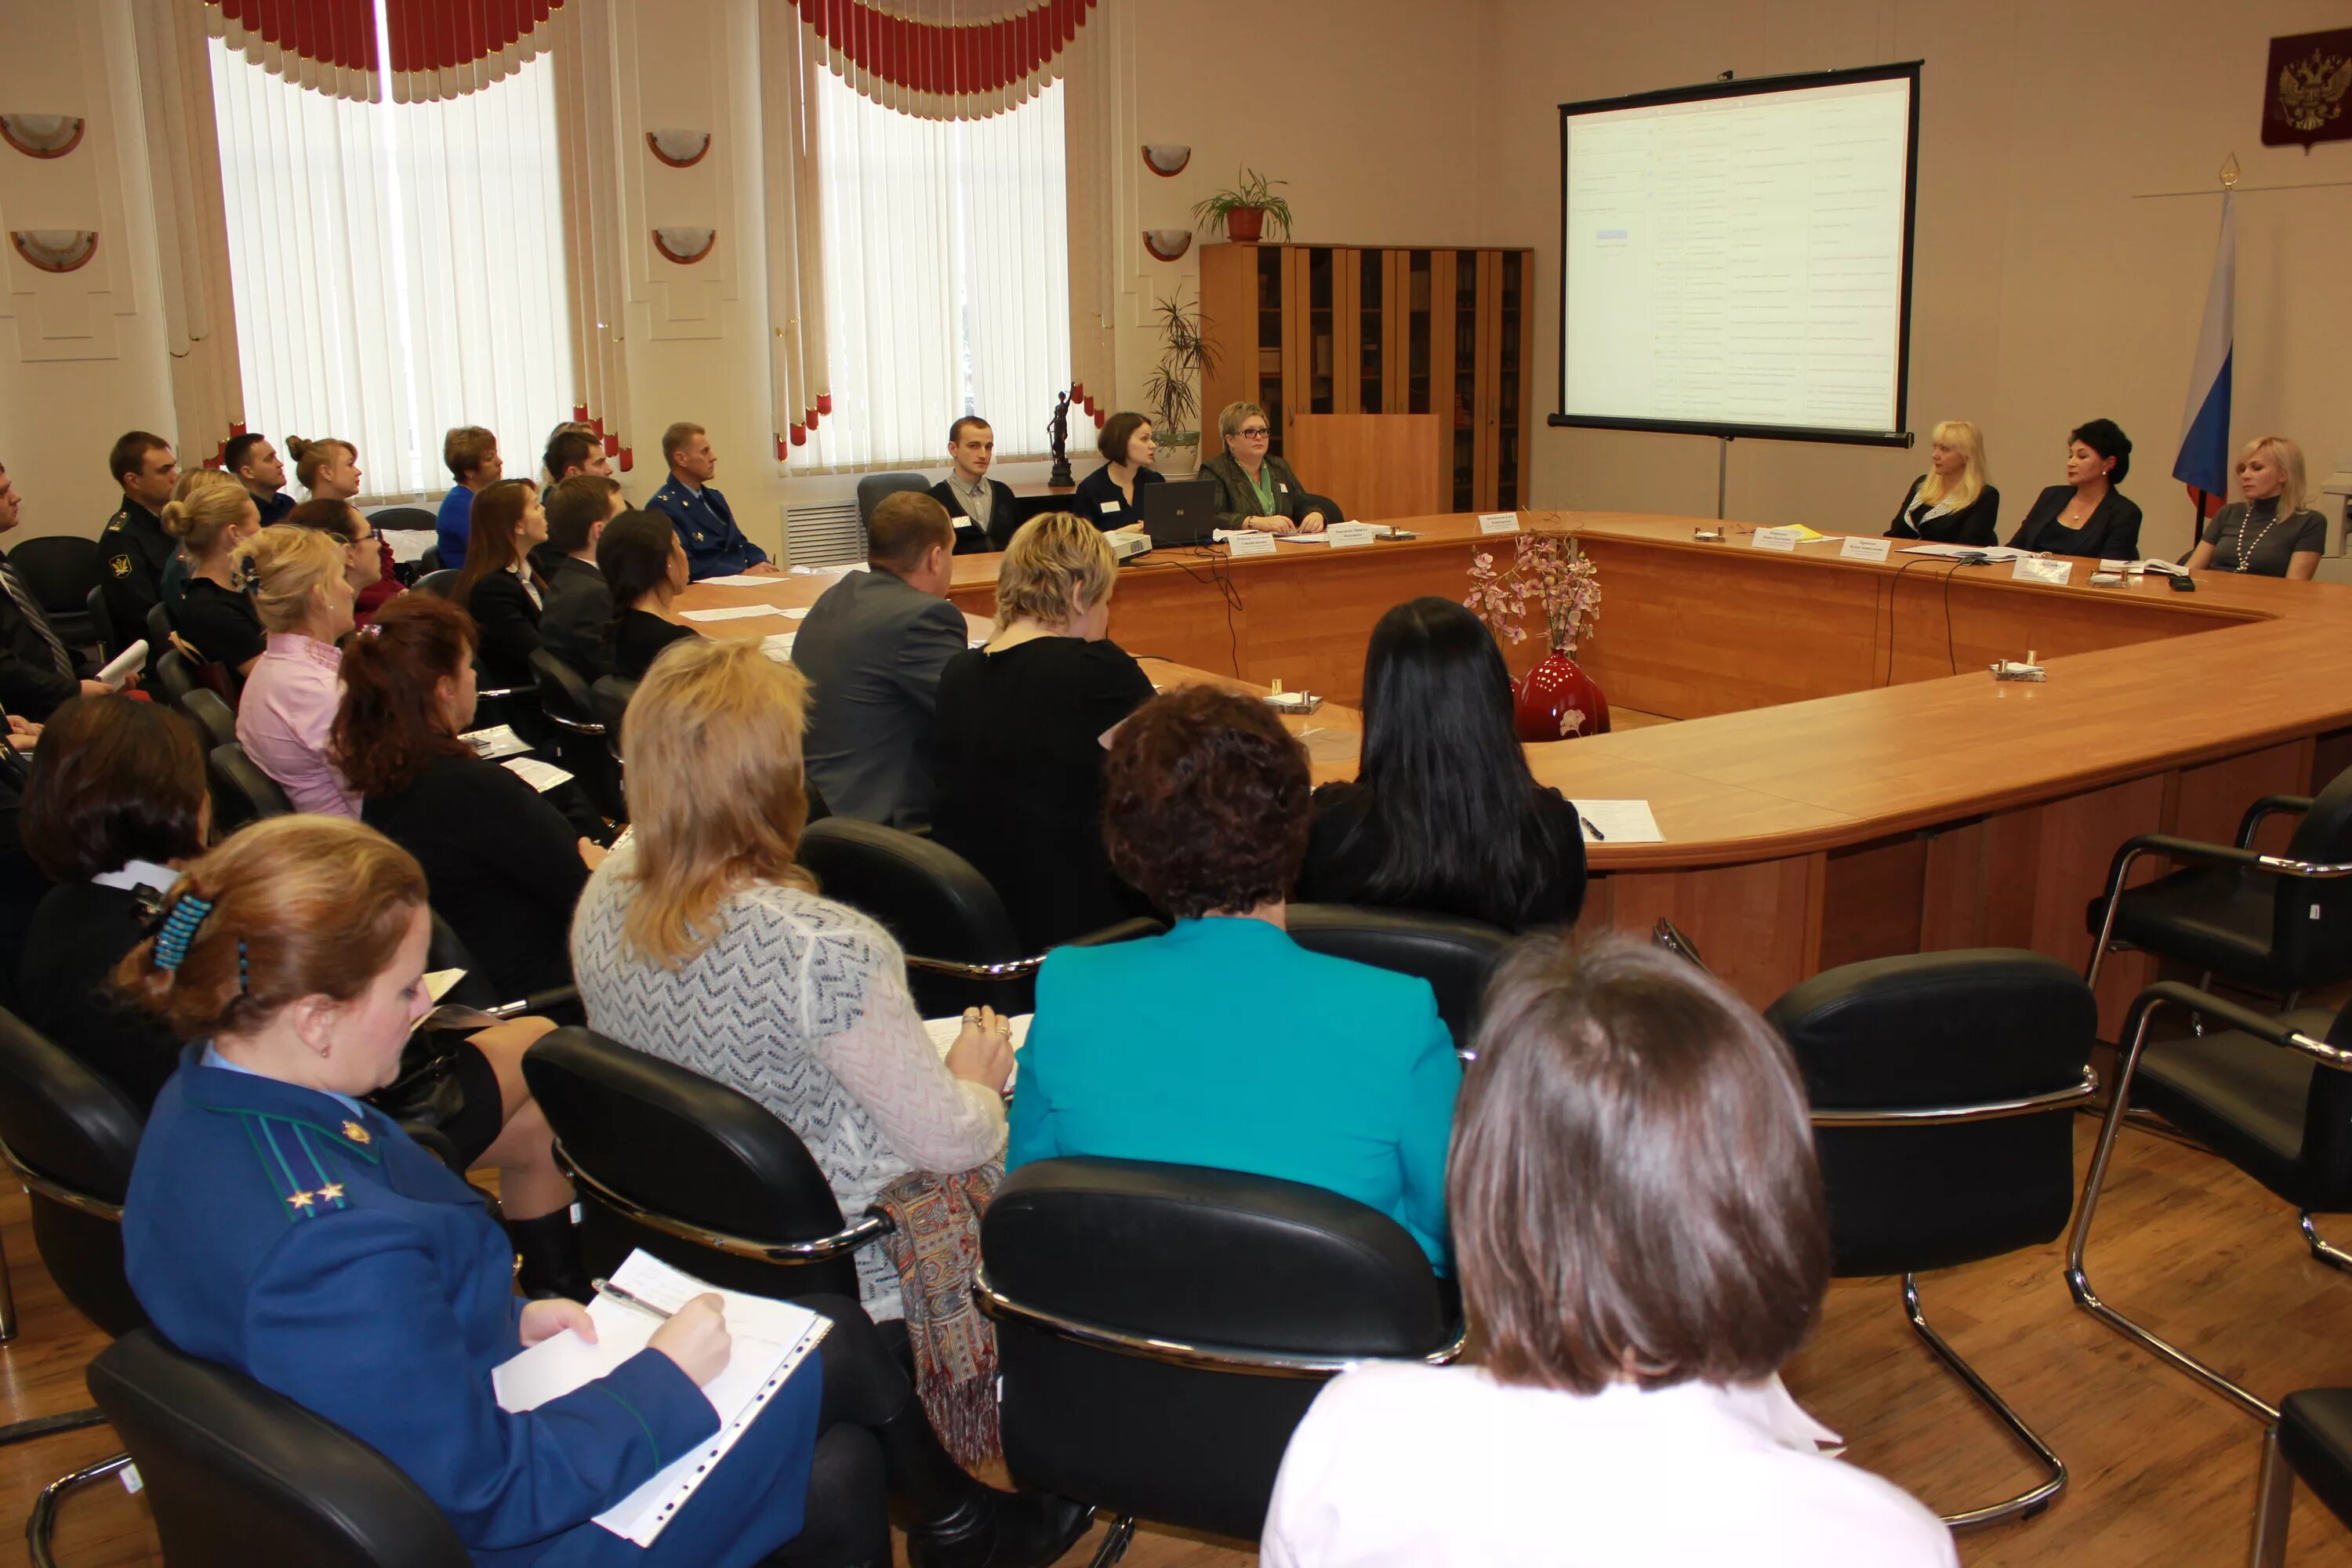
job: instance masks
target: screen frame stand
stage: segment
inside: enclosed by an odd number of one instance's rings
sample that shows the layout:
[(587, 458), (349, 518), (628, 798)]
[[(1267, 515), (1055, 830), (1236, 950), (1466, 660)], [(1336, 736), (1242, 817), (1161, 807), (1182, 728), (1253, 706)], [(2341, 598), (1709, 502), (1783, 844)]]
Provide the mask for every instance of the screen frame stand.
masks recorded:
[(1727, 516), (1727, 474), (1728, 450), (1733, 438), (1727, 436), (1717, 436), (1718, 447), (1717, 500), (1716, 517), (1718, 521), (1725, 521)]

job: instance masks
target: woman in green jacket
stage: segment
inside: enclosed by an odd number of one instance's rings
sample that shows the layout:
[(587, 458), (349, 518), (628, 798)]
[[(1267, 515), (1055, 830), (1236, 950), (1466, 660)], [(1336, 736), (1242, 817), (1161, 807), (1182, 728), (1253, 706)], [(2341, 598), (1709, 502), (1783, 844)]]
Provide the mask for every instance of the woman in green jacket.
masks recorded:
[(1217, 424), (1226, 452), (1201, 466), (1200, 478), (1216, 482), (1220, 487), (1216, 508), (1218, 528), (1228, 530), (1250, 529), (1278, 534), (1321, 531), (1335, 518), (1326, 513), (1330, 502), (1307, 493), (1286, 461), (1270, 453), (1271, 425), (1265, 408), (1253, 402), (1234, 402), (1223, 408)]

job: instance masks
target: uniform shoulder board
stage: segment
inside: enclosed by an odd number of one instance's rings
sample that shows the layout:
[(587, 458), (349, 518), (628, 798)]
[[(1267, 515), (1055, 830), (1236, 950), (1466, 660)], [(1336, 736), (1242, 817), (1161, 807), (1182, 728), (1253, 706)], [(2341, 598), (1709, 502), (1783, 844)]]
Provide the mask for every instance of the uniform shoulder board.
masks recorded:
[[(254, 1152), (277, 1198), (284, 1219), (297, 1224), (351, 1207), (345, 1186), (321, 1155), (320, 1143), (333, 1144), (331, 1139), (306, 1123), (253, 1112), (241, 1112)], [(352, 1142), (365, 1141), (363, 1129)]]
[(119, 509), (110, 519), (104, 527), (104, 531), (118, 531), (123, 528), (127, 521), (127, 512)]

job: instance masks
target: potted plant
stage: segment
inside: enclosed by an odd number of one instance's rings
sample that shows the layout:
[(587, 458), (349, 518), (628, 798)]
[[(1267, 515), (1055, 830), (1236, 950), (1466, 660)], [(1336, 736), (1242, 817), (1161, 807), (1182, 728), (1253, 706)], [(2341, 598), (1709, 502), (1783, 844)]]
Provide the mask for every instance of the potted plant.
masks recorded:
[(1154, 313), (1162, 339), (1162, 351), (1145, 384), (1146, 403), (1152, 412), (1156, 437), (1162, 454), (1158, 466), (1164, 474), (1181, 475), (1194, 472), (1199, 463), (1200, 433), (1198, 427), (1200, 378), (1214, 367), (1214, 355), (1203, 334), (1204, 326), (1194, 305), (1185, 304), (1179, 293), (1155, 301)]
[(1237, 243), (1256, 243), (1268, 218), (1278, 227), (1278, 238), (1287, 241), (1291, 233), (1291, 213), (1286, 199), (1273, 194), (1273, 188), (1287, 182), (1270, 181), (1254, 170), (1244, 168), (1239, 172), (1237, 187), (1216, 192), (1195, 205), (1193, 212), (1196, 226), (1205, 228), (1222, 220), (1228, 240)]
[(1594, 566), (1569, 535), (1529, 533), (1517, 536), (1510, 567), (1498, 571), (1492, 552), (1476, 552), (1470, 571), (1471, 591), (1464, 602), (1498, 636), (1515, 644), (1527, 638), (1523, 617), (1531, 606), (1542, 611), (1549, 651), (1516, 686), (1515, 727), (1522, 742), (1543, 742), (1608, 732), (1611, 723), (1607, 699), (1572, 657), (1597, 621), (1601, 594)]

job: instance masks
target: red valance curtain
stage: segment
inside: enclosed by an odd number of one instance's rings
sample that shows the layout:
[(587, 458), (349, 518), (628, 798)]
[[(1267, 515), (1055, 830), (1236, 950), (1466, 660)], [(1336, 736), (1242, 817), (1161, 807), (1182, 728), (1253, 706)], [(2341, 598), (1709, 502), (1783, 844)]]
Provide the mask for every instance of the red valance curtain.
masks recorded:
[(1093, 9), (1097, 0), (904, 0), (893, 10), (863, 0), (791, 0), (810, 36), (814, 56), (863, 95), (893, 109), (929, 120), (982, 119), (1027, 100), (1060, 74), (1060, 58)]
[[(547, 47), (545, 24), (564, 0), (385, 0), (394, 101), (426, 101), (457, 97), (509, 75)], [(357, 101), (381, 100), (374, 0), (203, 0), (208, 29), (254, 63), (300, 85)]]

